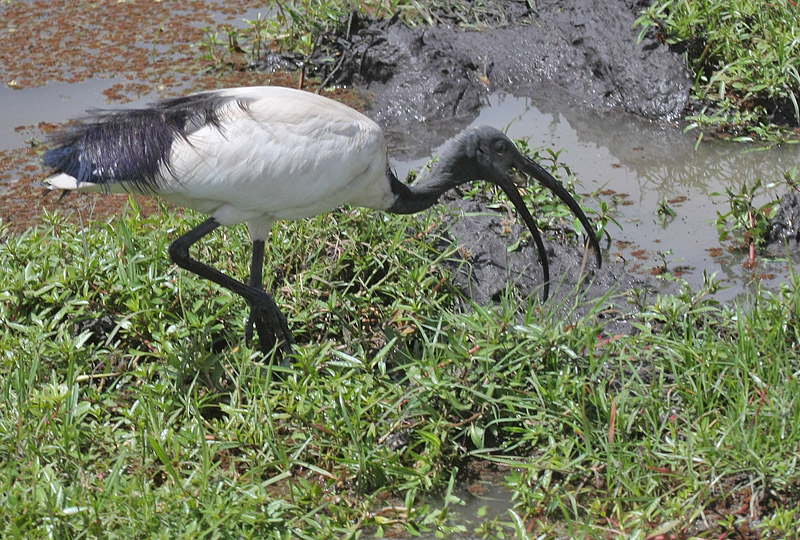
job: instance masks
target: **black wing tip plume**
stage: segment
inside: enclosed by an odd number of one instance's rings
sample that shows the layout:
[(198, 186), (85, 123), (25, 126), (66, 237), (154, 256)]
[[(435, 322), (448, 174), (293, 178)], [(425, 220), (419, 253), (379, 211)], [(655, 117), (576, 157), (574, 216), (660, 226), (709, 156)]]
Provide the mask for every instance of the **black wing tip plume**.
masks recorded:
[(86, 160), (81, 158), (80, 145), (70, 142), (64, 142), (61, 146), (57, 146), (46, 151), (42, 159), (44, 165), (50, 167), (57, 172), (62, 172), (76, 179), (76, 183), (79, 187), (81, 183), (96, 181), (95, 172), (91, 166)]
[(42, 159), (45, 166), (57, 169), (63, 170), (63, 164), (69, 161), (74, 151), (71, 146), (62, 146), (60, 147), (52, 148), (45, 151)]
[(42, 161), (45, 166), (53, 169), (59, 172), (63, 172), (77, 178), (78, 170), (76, 166), (78, 162), (76, 158), (75, 148), (70, 144), (65, 146), (58, 146), (46, 150), (42, 157)]
[(161, 186), (165, 173), (173, 173), (170, 153), (175, 139), (187, 139), (191, 133), (208, 125), (224, 131), (225, 107), (232, 102), (244, 111), (248, 111), (249, 101), (213, 91), (164, 100), (145, 108), (108, 110), (96, 109), (88, 111), (87, 116), (51, 135), (49, 141), (52, 148), (45, 153), (43, 160), (44, 164), (76, 178), (78, 184), (89, 182), (100, 184), (122, 183), (127, 190), (144, 193), (156, 193)]

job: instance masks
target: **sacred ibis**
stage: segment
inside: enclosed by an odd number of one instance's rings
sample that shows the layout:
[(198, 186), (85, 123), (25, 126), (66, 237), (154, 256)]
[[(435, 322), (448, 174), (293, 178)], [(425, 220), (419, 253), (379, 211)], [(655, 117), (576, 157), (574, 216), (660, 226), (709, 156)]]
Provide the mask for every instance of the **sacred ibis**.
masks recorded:
[[(387, 164), (387, 149), (382, 131), (376, 123), (348, 106), (310, 92), (278, 87), (245, 87), (202, 92), (158, 102), (146, 108), (90, 112), (86, 118), (53, 136), (52, 148), (44, 154), (44, 163), (56, 170), (47, 180), (52, 189), (111, 192), (136, 192), (157, 195), (169, 201), (211, 215), (208, 219), (173, 242), (168, 250), (174, 263), (242, 296), (251, 307), (245, 334), (250, 340), (254, 323), (264, 351), (278, 344), (288, 352), (293, 341), (286, 319), (270, 295), (263, 290), (262, 271), (265, 241), (275, 220), (305, 218), (349, 204), (405, 215), (432, 207), (444, 192), (466, 182), (484, 180), (498, 185), (510, 199), (533, 236), (544, 275), (543, 297), (547, 299), (549, 280), (548, 260), (541, 236), (512, 179), (511, 168), (535, 178), (567, 204), (581, 222), (601, 266), (601, 255), (594, 229), (575, 200), (557, 180), (519, 150), (502, 132), (490, 127), (468, 128), (448, 143), (427, 177), (411, 187), (398, 180)], [(253, 245), (250, 283), (241, 282), (191, 257), (189, 248), (221, 225), (232, 225), (244, 222), (248, 225)]]

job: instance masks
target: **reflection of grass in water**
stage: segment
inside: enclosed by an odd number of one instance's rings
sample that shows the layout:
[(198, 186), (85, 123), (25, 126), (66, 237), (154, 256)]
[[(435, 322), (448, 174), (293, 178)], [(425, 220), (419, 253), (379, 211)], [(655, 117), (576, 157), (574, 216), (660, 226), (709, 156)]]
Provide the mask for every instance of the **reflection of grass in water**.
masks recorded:
[[(146, 218), (133, 211), (105, 223), (72, 224), (57, 216), (18, 237), (0, 231), (0, 395), (0, 489), (7, 518), (0, 522), (3, 537), (215, 537), (302, 538), (352, 537), (364, 530), (386, 533), (396, 527), (449, 535), (461, 527), (447, 518), (462, 503), (456, 486), (470, 460), (484, 460), (500, 467), (513, 494), (513, 510), (483, 521), (477, 532), (496, 539), (500, 535), (591, 538), (683, 534), (703, 519), (715, 538), (748, 525), (774, 537), (789, 537), (798, 519), (796, 454), (800, 438), (797, 278), (774, 295), (763, 294), (748, 311), (715, 304), (712, 284), (671, 297), (647, 298), (646, 291), (591, 301), (588, 315), (579, 317), (572, 309), (582, 301), (572, 296), (560, 307), (523, 304), (509, 291), (498, 303), (461, 312), (441, 262), (447, 256), (432, 249), (442, 216), (435, 210), (414, 219), (351, 209), (276, 226), (265, 265), (274, 270), (270, 288), (289, 318), (299, 344), (291, 369), (275, 367), (241, 342), (247, 307), (237, 298), (174, 267), (165, 256), (167, 241), (189, 225), (162, 210)], [(200, 256), (238, 275), (247, 275), (249, 242), (242, 227), (222, 230), (198, 248)], [(605, 323), (623, 318), (633, 324), (633, 335), (608, 335)], [(432, 493), (444, 497), (439, 507), (424, 504)]]

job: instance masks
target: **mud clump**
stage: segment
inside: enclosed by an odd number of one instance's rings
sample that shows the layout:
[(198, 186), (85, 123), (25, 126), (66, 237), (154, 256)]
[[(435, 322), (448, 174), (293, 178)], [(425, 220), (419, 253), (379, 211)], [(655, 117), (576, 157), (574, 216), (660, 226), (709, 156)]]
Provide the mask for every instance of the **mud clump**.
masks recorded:
[[(511, 291), (524, 306), (527, 299), (535, 305), (541, 299), (544, 276), (533, 241), (519, 239), (523, 235), (528, 236), (525, 227), (517, 222), (510, 225), (503, 215), (488, 209), (485, 202), (452, 197), (446, 202), (452, 211), (447, 220), (447, 234), (458, 246), (458, 252), (445, 263), (450, 269), (454, 286), (467, 298), (480, 304), (501, 301), (507, 290), (507, 284), (511, 284)], [(635, 287), (645, 289), (647, 284), (640, 278), (627, 274), (621, 262), (604, 260), (602, 268), (597, 268), (591, 248), (567, 237), (566, 229), (557, 229), (545, 232), (545, 248), (550, 265), (550, 302), (541, 308), (565, 316), (585, 313), (589, 310), (588, 301), (605, 295), (614, 288), (625, 290)], [(625, 324), (606, 329), (613, 332), (630, 331)]]
[(800, 193), (796, 192), (790, 192), (783, 196), (780, 201), (778, 211), (771, 221), (770, 227), (767, 237), (767, 242), (771, 244), (784, 242), (797, 249), (800, 242)]
[(440, 27), (410, 28), (396, 18), (386, 21), (363, 19), (353, 16), (350, 21), (351, 34), (330, 44), (339, 60), (330, 70), (323, 69), (321, 75), (334, 84), (358, 86), (368, 92), (372, 108), (366, 113), (383, 127), (395, 155), (407, 155), (429, 149), (471, 122), (477, 115), (486, 92), (478, 78), (478, 67), (467, 52), (454, 46), (452, 40), (453, 30)]
[[(453, 285), (467, 298), (479, 304), (487, 304), (501, 301), (509, 289), (524, 306), (528, 302), (535, 306), (541, 300), (544, 277), (534, 243), (519, 238), (528, 230), (518, 222), (510, 226), (502, 214), (488, 209), (485, 202), (450, 197), (446, 202), (452, 211), (446, 220), (449, 239), (457, 244), (458, 251), (444, 263), (451, 271)], [(615, 290), (619, 292), (634, 288), (646, 291), (649, 285), (642, 279), (626, 273), (623, 262), (604, 260), (602, 268), (596, 268), (592, 248), (568, 238), (565, 229), (543, 231), (551, 278), (549, 301), (540, 308), (565, 320), (589, 312), (592, 300), (609, 295), (609, 303), (620, 304), (626, 300), (608, 292)], [(626, 321), (614, 320), (605, 326), (605, 331), (612, 333), (630, 333), (632, 329)], [(450, 247), (444, 241), (440, 248), (444, 250)]]

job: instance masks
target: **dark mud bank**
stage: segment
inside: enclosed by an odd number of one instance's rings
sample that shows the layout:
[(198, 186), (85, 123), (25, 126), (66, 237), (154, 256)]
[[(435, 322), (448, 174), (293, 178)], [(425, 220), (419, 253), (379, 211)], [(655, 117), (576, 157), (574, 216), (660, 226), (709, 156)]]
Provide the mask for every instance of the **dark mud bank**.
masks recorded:
[(680, 119), (687, 104), (691, 82), (683, 57), (650, 38), (637, 43), (638, 33), (633, 24), (638, 14), (649, 2), (630, 0), (579, 0), (566, 3), (559, 0), (538, 0), (533, 11), (526, 2), (498, 2), (503, 16), (499, 27), (477, 31), (446, 24), (411, 28), (396, 19), (379, 21), (351, 17), (343, 27), (345, 35), (326, 37), (315, 61), (321, 75), (329, 84), (354, 85), (366, 90), (372, 99), (370, 115), (386, 129), (394, 154), (409, 154), (437, 144), (474, 119), (488, 93), (497, 90), (534, 97), (548, 93), (560, 93), (579, 106), (601, 109), (617, 109), (654, 120)]

